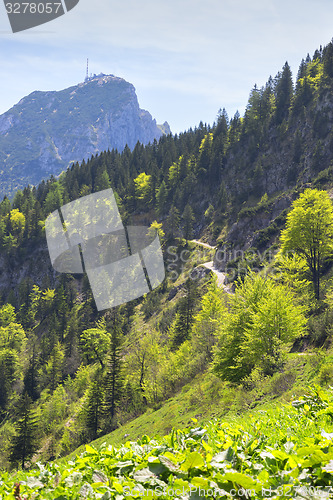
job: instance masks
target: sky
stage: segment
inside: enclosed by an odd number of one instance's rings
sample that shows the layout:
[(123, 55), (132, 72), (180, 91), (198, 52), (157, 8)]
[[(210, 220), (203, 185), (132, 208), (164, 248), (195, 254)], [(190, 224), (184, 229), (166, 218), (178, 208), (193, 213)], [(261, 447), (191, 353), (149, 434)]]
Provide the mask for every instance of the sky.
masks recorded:
[(213, 125), (219, 109), (225, 107), (230, 117), (238, 110), (243, 115), (251, 88), (264, 85), (270, 75), (274, 77), (287, 60), (290, 64), (295, 78), (302, 58), (330, 42), (333, 36), (333, 2), (329, 0), (216, 0), (120, 0), (80, 0), (79, 4), (69, 12), (55, 20), (36, 28), (12, 34), (4, 5), (0, 4), (0, 60), (1, 68), (0, 91), (0, 113), (5, 112), (23, 97), (36, 90), (60, 90), (84, 81), (86, 69), (86, 59), (89, 58), (89, 72), (111, 74), (121, 77), (133, 84), (136, 89), (140, 107), (149, 111), (158, 123), (168, 122), (173, 133), (180, 133), (203, 122)]

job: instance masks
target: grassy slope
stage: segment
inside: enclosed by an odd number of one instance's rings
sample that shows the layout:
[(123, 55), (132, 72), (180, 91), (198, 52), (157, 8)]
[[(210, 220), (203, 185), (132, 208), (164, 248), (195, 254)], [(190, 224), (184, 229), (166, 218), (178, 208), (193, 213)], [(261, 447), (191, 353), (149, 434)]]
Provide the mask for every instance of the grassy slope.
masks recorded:
[[(250, 414), (262, 409), (274, 407), (278, 402), (286, 402), (298, 397), (306, 391), (308, 386), (313, 383), (324, 383), (319, 369), (330, 356), (329, 351), (325, 356), (318, 352), (314, 351), (301, 354), (297, 353), (289, 355), (284, 371), (262, 381), (258, 381), (255, 386), (249, 390), (221, 381), (210, 372), (198, 375), (158, 409), (149, 408), (144, 414), (128, 422), (109, 434), (103, 436), (91, 443), (94, 446), (98, 447), (105, 443), (109, 445), (118, 445), (128, 440), (133, 441), (146, 434), (150, 436), (163, 436), (168, 433), (174, 428), (183, 429), (193, 424), (193, 419), (197, 420), (202, 425), (216, 418), (222, 418), (227, 421), (240, 420), (245, 422)], [(63, 458), (61, 462), (84, 451), (85, 446), (81, 446), (68, 457)], [(331, 382), (330, 376), (326, 376), (325, 385)]]
[[(57, 463), (40, 464), (34, 469), (12, 475), (5, 473), (0, 476), (0, 499), (15, 499), (72, 500), (81, 498), (122, 500), (126, 498), (140, 498), (144, 495), (150, 498), (197, 500), (201, 498), (243, 498), (247, 490), (246, 498), (271, 499), (301, 498), (306, 499), (332, 498), (333, 470), (333, 402), (332, 391), (324, 392), (318, 388), (310, 392), (308, 397), (300, 398), (295, 406), (267, 403), (277, 395), (272, 391), (282, 386), (281, 380), (275, 379), (257, 386), (256, 390), (272, 389), (270, 393), (261, 394), (260, 405), (249, 413), (249, 402), (236, 391), (230, 392), (238, 413), (247, 408), (244, 415), (226, 415), (227, 423), (218, 418), (203, 427), (189, 416), (199, 408), (206, 412), (205, 417), (217, 415), (222, 411), (220, 398), (215, 397), (217, 405), (208, 407), (208, 400), (212, 398), (212, 387), (218, 394), (223, 387), (209, 376), (198, 377), (191, 386), (184, 387), (179, 395), (153, 414), (143, 416), (131, 423), (133, 434), (148, 431), (151, 437), (161, 428), (163, 415), (170, 423), (180, 418), (182, 424), (190, 417), (188, 429), (173, 432), (163, 438), (151, 439), (145, 435), (136, 442), (130, 442), (132, 435), (120, 449), (109, 446), (98, 446), (102, 440), (94, 442), (94, 447), (87, 445), (80, 457), (68, 457)], [(292, 357), (288, 360), (288, 368), (294, 375), (293, 391), (303, 392), (302, 385), (317, 376), (314, 359), (316, 355)], [(180, 416), (177, 398), (184, 405), (190, 405), (195, 390), (205, 390), (206, 399), (201, 405), (197, 402)], [(114, 433), (102, 439), (108, 444), (122, 438)], [(292, 389), (285, 386), (286, 391), (279, 395), (280, 399), (286, 398)]]

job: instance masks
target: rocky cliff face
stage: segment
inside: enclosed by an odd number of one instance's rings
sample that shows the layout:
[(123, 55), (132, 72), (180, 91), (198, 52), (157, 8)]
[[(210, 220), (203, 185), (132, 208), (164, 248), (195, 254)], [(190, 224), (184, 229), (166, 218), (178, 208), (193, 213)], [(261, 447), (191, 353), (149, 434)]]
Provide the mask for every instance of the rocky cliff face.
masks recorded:
[(110, 75), (99, 75), (73, 87), (61, 91), (33, 92), (0, 117), (0, 196), (12, 194), (15, 190), (29, 184), (35, 184), (52, 174), (57, 175), (69, 165), (108, 149), (116, 149), (121, 152), (127, 144), (132, 150), (137, 142), (146, 144), (160, 138), (163, 134), (170, 132), (168, 124), (159, 127), (148, 111), (140, 109), (133, 85), (120, 78)]

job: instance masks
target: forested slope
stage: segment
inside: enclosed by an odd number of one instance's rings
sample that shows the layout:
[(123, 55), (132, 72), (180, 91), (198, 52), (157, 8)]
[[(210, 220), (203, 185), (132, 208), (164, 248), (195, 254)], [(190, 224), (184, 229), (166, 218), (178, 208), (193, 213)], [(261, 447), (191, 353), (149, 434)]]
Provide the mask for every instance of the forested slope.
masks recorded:
[[(288, 64), (263, 89), (252, 89), (244, 118), (237, 114), (229, 120), (225, 111), (221, 111), (212, 126), (204, 125), (175, 136), (167, 135), (147, 146), (137, 144), (133, 151), (108, 151), (72, 167), (56, 178), (16, 193), (12, 201), (6, 198), (0, 203), (0, 286), (2, 303), (0, 311), (0, 417), (1, 467), (9, 467), (10, 463), (28, 465), (33, 456), (53, 459), (143, 413), (149, 408), (158, 408), (197, 375), (213, 369), (218, 381), (248, 390), (286, 369), (291, 350), (303, 351), (306, 346), (330, 348), (333, 307), (331, 283), (331, 256), (329, 244), (313, 276), (311, 266), (297, 249), (305, 247), (287, 245), (288, 233), (279, 241), (279, 234), (293, 223), (286, 215), (297, 199), (302, 210), (309, 207), (308, 197), (313, 196), (313, 203), (325, 206), (325, 219), (330, 227), (332, 216), (329, 195), (313, 189), (303, 193), (305, 188), (322, 188), (330, 192), (332, 185), (333, 43), (301, 62), (294, 89)], [(105, 313), (97, 312), (86, 276), (58, 274), (52, 269), (46, 246), (44, 223), (48, 214), (70, 201), (109, 187), (113, 187), (124, 223), (154, 225), (162, 239), (167, 277), (163, 284), (147, 296)], [(216, 263), (225, 269), (235, 293), (227, 297), (200, 264), (213, 258), (212, 251), (188, 242), (195, 236), (215, 244), (226, 257)], [(321, 381), (331, 381), (330, 356), (317, 362), (317, 371), (322, 370)], [(288, 251), (294, 251), (295, 260), (287, 260)], [(24, 441), (27, 445), (24, 457), (20, 452)], [(273, 320), (279, 322), (279, 328), (270, 328)], [(313, 285), (318, 278), (320, 283), (319, 293)], [(30, 434), (23, 434), (27, 422)], [(330, 241), (330, 233), (325, 233), (325, 241)]]

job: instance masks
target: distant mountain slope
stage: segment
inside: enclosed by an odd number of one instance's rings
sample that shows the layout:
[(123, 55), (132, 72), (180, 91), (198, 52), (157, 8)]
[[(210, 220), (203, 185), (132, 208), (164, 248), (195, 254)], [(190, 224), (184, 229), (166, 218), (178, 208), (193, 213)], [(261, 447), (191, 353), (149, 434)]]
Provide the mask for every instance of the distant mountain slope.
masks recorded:
[(36, 184), (43, 178), (58, 174), (71, 163), (85, 159), (105, 150), (117, 149), (121, 152), (127, 144), (132, 150), (138, 141), (145, 144), (160, 138), (165, 133), (170, 133), (168, 123), (158, 126), (148, 111), (140, 109), (134, 86), (122, 79), (114, 76), (101, 74), (77, 85), (61, 91), (36, 91), (24, 98), (10, 110), (0, 116), (0, 196), (9, 195), (28, 184)]

